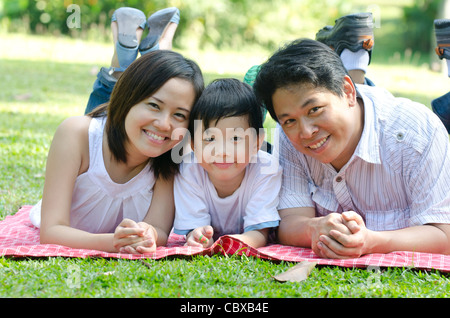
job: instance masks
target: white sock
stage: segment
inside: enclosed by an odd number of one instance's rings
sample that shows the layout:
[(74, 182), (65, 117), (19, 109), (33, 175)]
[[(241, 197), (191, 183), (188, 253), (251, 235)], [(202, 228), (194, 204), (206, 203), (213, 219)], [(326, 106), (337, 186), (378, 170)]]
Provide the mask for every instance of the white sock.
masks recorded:
[[(368, 65), (369, 65), (369, 53), (365, 50), (362, 49), (356, 52), (353, 52), (347, 49), (344, 49), (341, 53), (340, 57), (344, 65), (344, 66), (348, 71), (353, 70), (361, 70), (365, 73), (366, 73)], [(450, 68), (449, 71), (450, 73)]]

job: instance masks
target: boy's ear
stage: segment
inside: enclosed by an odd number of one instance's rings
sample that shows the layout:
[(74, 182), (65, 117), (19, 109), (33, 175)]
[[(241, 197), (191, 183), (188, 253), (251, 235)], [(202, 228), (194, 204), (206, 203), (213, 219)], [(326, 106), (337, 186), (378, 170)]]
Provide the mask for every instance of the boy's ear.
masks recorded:
[(264, 142), (265, 134), (265, 133), (264, 129), (260, 129), (259, 131), (259, 135), (257, 136), (256, 151), (256, 152), (260, 150)]

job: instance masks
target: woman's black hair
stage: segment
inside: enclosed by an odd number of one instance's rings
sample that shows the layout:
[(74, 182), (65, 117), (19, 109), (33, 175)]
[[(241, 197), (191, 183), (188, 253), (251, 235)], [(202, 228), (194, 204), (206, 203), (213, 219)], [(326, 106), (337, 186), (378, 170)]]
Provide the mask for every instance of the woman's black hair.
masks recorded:
[[(161, 50), (157, 50), (144, 55), (134, 61), (123, 73), (115, 85), (109, 102), (90, 113), (91, 117), (107, 116), (105, 127), (105, 132), (107, 136), (108, 145), (115, 160), (126, 163), (127, 157), (125, 146), (128, 139), (125, 129), (125, 119), (130, 109), (137, 104), (153, 95), (158, 90), (169, 80), (173, 78), (179, 78), (190, 82), (193, 86), (195, 93), (195, 98), (194, 103), (198, 100), (204, 88), (204, 83), (201, 70), (195, 62), (185, 58), (181, 54), (171, 51)], [(178, 172), (178, 164), (172, 161), (170, 150), (165, 153), (155, 158), (149, 158), (155, 177), (169, 178)]]
[(324, 88), (339, 96), (343, 96), (344, 78), (348, 74), (340, 58), (331, 48), (320, 42), (308, 39), (299, 39), (288, 44), (272, 55), (262, 66), (257, 76), (253, 87), (258, 100), (264, 104), (273, 119), (278, 122), (273, 106), (272, 97), (276, 90), (280, 88), (286, 88), (293, 85), (304, 84), (312, 84), (315, 88), (319, 87)]
[(189, 123), (189, 133), (194, 137), (194, 124), (196, 120), (202, 120), (204, 130), (209, 128), (210, 123), (214, 120), (216, 124), (221, 118), (224, 118), (247, 115), (248, 119), (249, 127), (254, 128), (258, 135), (260, 128), (263, 128), (263, 119), (260, 105), (255, 96), (251, 86), (236, 79), (233, 78), (217, 79), (212, 82), (206, 87), (201, 96), (191, 111)]

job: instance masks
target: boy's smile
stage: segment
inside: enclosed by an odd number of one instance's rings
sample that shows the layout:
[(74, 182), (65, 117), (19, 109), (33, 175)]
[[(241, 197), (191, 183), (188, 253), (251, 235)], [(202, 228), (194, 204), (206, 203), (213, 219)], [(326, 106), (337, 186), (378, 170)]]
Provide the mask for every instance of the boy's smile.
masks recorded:
[(227, 162), (223, 163), (215, 162), (213, 163), (217, 168), (222, 169), (226, 169), (233, 165), (233, 163), (225, 163)]

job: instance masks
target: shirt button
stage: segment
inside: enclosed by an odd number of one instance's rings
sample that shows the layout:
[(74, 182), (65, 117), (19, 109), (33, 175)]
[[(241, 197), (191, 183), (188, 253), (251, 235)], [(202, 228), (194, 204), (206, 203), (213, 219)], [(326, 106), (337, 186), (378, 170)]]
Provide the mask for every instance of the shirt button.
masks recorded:
[(338, 183), (342, 181), (343, 178), (340, 176), (339, 175), (336, 179), (336, 183), (337, 181)]

